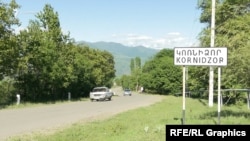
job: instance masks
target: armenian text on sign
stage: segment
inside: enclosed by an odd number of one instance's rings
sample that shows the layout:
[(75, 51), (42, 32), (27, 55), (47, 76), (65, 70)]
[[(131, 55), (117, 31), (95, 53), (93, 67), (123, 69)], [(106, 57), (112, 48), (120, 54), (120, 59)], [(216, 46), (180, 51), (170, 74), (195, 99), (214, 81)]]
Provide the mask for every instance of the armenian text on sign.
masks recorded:
[(211, 48), (212, 47), (207, 48), (201, 47), (175, 47), (174, 50), (174, 63), (175, 65), (190, 66), (226, 66), (227, 64), (227, 49), (226, 47), (220, 48), (215, 47)]

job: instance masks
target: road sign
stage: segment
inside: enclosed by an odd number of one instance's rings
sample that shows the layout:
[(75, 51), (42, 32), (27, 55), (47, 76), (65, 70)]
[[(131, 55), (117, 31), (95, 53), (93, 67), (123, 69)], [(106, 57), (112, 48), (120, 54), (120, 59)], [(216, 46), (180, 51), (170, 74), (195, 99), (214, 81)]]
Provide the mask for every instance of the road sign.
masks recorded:
[(190, 66), (226, 66), (227, 64), (227, 48), (225, 47), (175, 47), (174, 50), (174, 63), (175, 65)]

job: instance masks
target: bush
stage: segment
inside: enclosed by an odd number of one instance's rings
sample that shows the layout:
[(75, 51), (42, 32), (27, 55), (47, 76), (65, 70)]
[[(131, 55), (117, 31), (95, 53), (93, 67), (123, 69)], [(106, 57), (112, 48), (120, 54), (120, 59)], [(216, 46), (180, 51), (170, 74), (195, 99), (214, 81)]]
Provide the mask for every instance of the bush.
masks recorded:
[(13, 86), (14, 80), (10, 78), (7, 77), (5, 78), (1, 81), (0, 82), (0, 105), (1, 107), (5, 105), (10, 104), (15, 97), (15, 88)]

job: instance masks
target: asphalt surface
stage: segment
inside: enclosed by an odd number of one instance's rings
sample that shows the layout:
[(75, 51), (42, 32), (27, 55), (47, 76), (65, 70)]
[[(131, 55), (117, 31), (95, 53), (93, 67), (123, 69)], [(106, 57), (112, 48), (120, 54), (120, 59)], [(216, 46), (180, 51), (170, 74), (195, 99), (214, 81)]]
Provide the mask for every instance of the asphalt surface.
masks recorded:
[(117, 96), (113, 96), (111, 101), (104, 101), (100, 102), (94, 101), (93, 102), (89, 101), (67, 102), (67, 103), (42, 106), (16, 109), (0, 110), (0, 141), (3, 141), (10, 137), (23, 134), (26, 134), (38, 131), (46, 131), (53, 130), (67, 126), (77, 122), (90, 122), (94, 120), (108, 118), (116, 114), (132, 109), (138, 108), (144, 106), (148, 106), (154, 103), (161, 101), (163, 97), (155, 95), (140, 94), (133, 92), (133, 96), (123, 96), (122, 94), (123, 92), (121, 88), (115, 88), (111, 90), (113, 90)]

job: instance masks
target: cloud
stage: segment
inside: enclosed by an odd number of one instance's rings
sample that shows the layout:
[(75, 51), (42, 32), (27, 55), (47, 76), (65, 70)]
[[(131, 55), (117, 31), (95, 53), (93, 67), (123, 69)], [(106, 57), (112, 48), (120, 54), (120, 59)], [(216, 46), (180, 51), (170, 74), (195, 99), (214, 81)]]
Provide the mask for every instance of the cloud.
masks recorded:
[(172, 33), (167, 33), (165, 36), (158, 38), (153, 37), (145, 35), (142, 35), (130, 33), (126, 35), (113, 34), (112, 37), (113, 37), (115, 41), (128, 46), (144, 46), (149, 48), (160, 49), (166, 48), (183, 47), (193, 47), (198, 45), (198, 41), (196, 39), (192, 39), (184, 36), (180, 33), (178, 32), (170, 32)]

